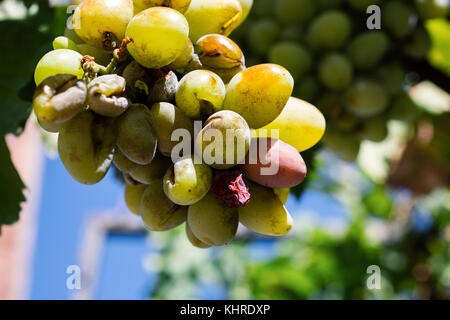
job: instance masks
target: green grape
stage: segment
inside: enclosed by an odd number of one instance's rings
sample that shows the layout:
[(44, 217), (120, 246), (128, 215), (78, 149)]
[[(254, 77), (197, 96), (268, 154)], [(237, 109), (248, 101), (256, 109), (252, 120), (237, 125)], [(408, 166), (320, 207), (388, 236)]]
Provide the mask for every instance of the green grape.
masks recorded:
[(166, 172), (172, 163), (169, 159), (162, 157), (156, 157), (150, 164), (146, 165), (138, 165), (131, 170), (129, 172), (130, 177), (137, 182), (147, 185), (154, 179), (159, 179), (163, 178)]
[(288, 200), (290, 192), (290, 188), (274, 188), (273, 190), (275, 194), (276, 195), (277, 195), (280, 200), (283, 204), (286, 204)]
[(403, 121), (408, 123), (412, 123), (419, 115), (419, 109), (418, 107), (407, 93), (403, 92), (397, 96), (393, 99), (392, 106), (390, 107), (388, 115), (390, 119), (398, 120)]
[(345, 100), (347, 109), (353, 114), (359, 117), (364, 118), (371, 117), (380, 113), (388, 106), (389, 97), (382, 86), (376, 82), (371, 80), (358, 80), (349, 88), (345, 94)]
[(82, 78), (84, 73), (81, 67), (80, 60), (83, 57), (77, 52), (72, 50), (66, 49), (59, 49), (48, 52), (44, 55), (40, 60), (36, 66), (34, 74), (34, 79), (37, 86), (45, 79), (51, 76), (62, 73), (72, 74), (76, 76), (80, 79)]
[(140, 210), (140, 214), (146, 227), (153, 231), (167, 231), (176, 227), (186, 221), (188, 207), (180, 206), (170, 201), (164, 193), (162, 179), (155, 179), (150, 182), (142, 196)]
[(107, 0), (85, 0), (76, 8), (73, 19), (73, 26), (76, 33), (80, 38), (88, 44), (99, 49), (110, 50), (121, 45), (121, 41), (124, 37), (127, 26), (133, 16), (133, 4), (132, 0), (117, 0), (113, 1)]
[(265, 19), (254, 22), (250, 27), (248, 33), (248, 37), (247, 41), (250, 49), (253, 53), (261, 55), (265, 55), (279, 36), (281, 30), (277, 23), (269, 19)]
[(217, 201), (210, 191), (202, 200), (189, 207), (187, 222), (194, 236), (202, 242), (214, 246), (222, 246), (227, 244), (232, 241), (236, 234), (239, 222), (238, 214), (236, 208), (228, 208)]
[(230, 82), (228, 86), (224, 102), (224, 109), (235, 111), (244, 117), (250, 127), (256, 129), (264, 126), (273, 121), (281, 112), (288, 101), (293, 91), (294, 81), (289, 72), (284, 68), (278, 65), (272, 64), (263, 64), (248, 68), (235, 76)]
[[(239, 24), (240, 24), (244, 21), (245, 21), (251, 10), (253, 5), (254, 0), (239, 0), (242, 10), (242, 13)], [(259, 1), (261, 0), (257, 0), (255, 1)]]
[(137, 215), (141, 214), (140, 213), (140, 207), (142, 196), (147, 187), (146, 185), (135, 186), (127, 184), (125, 188), (125, 201), (127, 206), (130, 211), (131, 212)]
[(145, 105), (137, 104), (139, 105), (133, 105), (117, 120), (117, 146), (126, 157), (136, 163), (143, 165), (151, 163), (155, 155), (157, 143), (156, 135), (152, 125), (152, 115)]
[(275, 14), (279, 22), (285, 24), (299, 23), (303, 23), (308, 21), (314, 16), (315, 12), (315, 4), (314, 0), (279, 0), (275, 2)]
[(187, 74), (181, 79), (178, 90), (176, 94), (176, 104), (186, 115), (192, 119), (201, 119), (210, 115), (222, 109), (226, 91), (224, 83), (219, 76), (212, 72), (205, 70), (196, 70)]
[(347, 0), (352, 7), (357, 10), (361, 11), (366, 12), (367, 8), (372, 5), (378, 5), (383, 1), (381, 0)]
[(123, 173), (122, 171), (122, 176), (125, 183), (129, 185), (136, 186), (141, 186), (142, 184), (137, 181), (133, 179), (129, 173)]
[(89, 185), (95, 184), (102, 180), (109, 168), (112, 162), (114, 151), (115, 138), (112, 120), (107, 118), (102, 118), (89, 111), (86, 111), (79, 114), (70, 120), (64, 123), (60, 131), (58, 141), (58, 148), (61, 159), (66, 169), (73, 178), (81, 183)]
[(356, 116), (347, 111), (347, 110), (341, 108), (332, 113), (329, 117), (329, 121), (333, 123), (334, 127), (335, 127), (340, 130), (348, 132), (353, 131), (357, 129), (358, 125), (360, 125), (359, 120)]
[(284, 28), (280, 35), (280, 39), (284, 41), (301, 42), (303, 39), (304, 35), (304, 31), (302, 27), (298, 25), (294, 24)]
[(375, 117), (371, 117), (370, 121), (365, 121), (362, 126), (362, 128), (358, 134), (359, 138), (363, 140), (368, 140), (376, 142), (380, 142), (384, 140), (388, 135), (387, 120), (384, 116), (379, 116)]
[(196, 138), (195, 145), (196, 154), (201, 156), (204, 162), (216, 169), (223, 170), (233, 167), (242, 161), (245, 157), (249, 149), (251, 137), (250, 130), (244, 118), (232, 111), (224, 110), (216, 113), (206, 120), (205, 125)]
[(394, 0), (385, 3), (382, 9), (382, 23), (384, 27), (388, 30), (397, 38), (403, 38), (409, 35), (413, 31), (417, 24), (418, 19), (415, 13), (411, 7), (400, 1)]
[(227, 37), (216, 34), (212, 34), (200, 38), (195, 45), (195, 53), (198, 55), (203, 67), (204, 68), (213, 72), (220, 76), (225, 83), (228, 83), (236, 74), (245, 69), (245, 58), (239, 46), (233, 41)]
[(183, 15), (177, 11), (169, 8), (161, 7), (155, 7), (144, 10), (133, 17), (127, 27), (125, 35), (134, 41), (126, 46), (130, 54), (138, 63), (147, 68), (157, 69), (166, 66), (174, 61), (185, 49), (188, 37), (189, 29), (188, 23)]
[[(316, 0), (316, 6), (320, 9), (330, 9), (339, 7), (342, 3), (343, 0)], [(373, 0), (369, 0), (372, 2), (370, 3), (374, 3), (378, 0), (371, 1)], [(366, 10), (368, 6), (367, 5), (364, 9), (364, 11)], [(358, 3), (360, 2), (359, 0)]]
[(272, 47), (268, 54), (269, 62), (272, 63), (281, 65), (288, 69), (294, 79), (297, 80), (307, 72), (308, 72), (312, 65), (312, 58), (309, 52), (302, 46), (294, 42), (282, 42), (277, 44)]
[(67, 74), (58, 74), (58, 75), (47, 78), (36, 88), (33, 98), (33, 110), (37, 117), (44, 125), (49, 124), (55, 124), (64, 122), (72, 118), (77, 114), (82, 111), (85, 106), (87, 91), (85, 83), (77, 78), (75, 75)]
[(167, 66), (169, 69), (174, 70), (179, 70), (184, 69), (189, 66), (190, 62), (194, 59), (194, 46), (191, 40), (188, 37), (186, 44), (186, 45), (182, 53), (171, 63)]
[(196, 0), (192, 0), (190, 6), (185, 15), (190, 27), (189, 34), (190, 39), (195, 42), (201, 37), (208, 34), (221, 34), (227, 36), (236, 28), (241, 20), (242, 14), (242, 8), (238, 0), (218, 0), (212, 1)]
[(450, 11), (450, 6), (447, 0), (415, 0), (415, 5), (418, 12), (421, 18), (425, 19), (442, 18), (447, 17)]
[(115, 74), (111, 74), (98, 77), (91, 81), (88, 85), (88, 91), (87, 102), (90, 108), (95, 112), (100, 115), (108, 117), (117, 117), (127, 110), (131, 103), (125, 95), (125, 91), (126, 83), (124, 78)]
[(255, 0), (254, 3), (253, 8), (250, 14), (251, 16), (255, 16), (257, 18), (264, 18), (272, 15), (274, 11), (274, 1), (272, 0)]
[(125, 156), (120, 150), (116, 148), (115, 153), (113, 159), (113, 163), (116, 167), (118, 169), (122, 172), (125, 173), (129, 173), (140, 166), (140, 165), (132, 161)]
[(192, 138), (194, 134), (194, 125), (192, 120), (188, 117), (179, 109), (172, 104), (163, 102), (154, 104), (151, 108), (151, 112), (153, 121), (153, 127), (155, 130), (158, 142), (158, 149), (163, 156), (172, 157), (172, 149), (180, 142), (172, 140), (172, 133), (178, 129), (183, 129), (188, 131)]
[(323, 60), (320, 62), (319, 69), (319, 76), (322, 83), (328, 88), (334, 90), (339, 90), (343, 89), (349, 85), (352, 79), (353, 73), (353, 67), (351, 63), (346, 56), (342, 55), (338, 53), (332, 53), (325, 56)]
[(255, 132), (255, 136), (262, 137), (270, 137), (272, 130), (278, 130), (279, 138), (284, 142), (289, 144), (295, 148), (300, 152), (307, 150), (319, 142), (325, 131), (326, 124), (325, 119), (321, 112), (314, 106), (306, 102), (296, 98), (290, 98), (280, 115), (271, 123)]
[(351, 32), (351, 22), (349, 17), (343, 12), (336, 10), (331, 10), (323, 13), (316, 17), (312, 22), (307, 32), (307, 42), (313, 49), (320, 50), (331, 50), (341, 48), (346, 44)]
[(359, 35), (353, 39), (349, 46), (347, 51), (350, 58), (354, 66), (358, 69), (366, 69), (374, 67), (382, 60), (387, 51), (389, 47), (389, 39), (385, 33), (380, 31), (369, 31)]
[(290, 232), (293, 226), (293, 220), (281, 201), (272, 189), (261, 186), (257, 184), (251, 183), (249, 186), (249, 191), (251, 194), (251, 201), (244, 207), (238, 208), (240, 222), (251, 231), (268, 236), (283, 236)]
[(310, 76), (303, 78), (301, 81), (296, 84), (293, 95), (296, 97), (306, 101), (311, 101), (317, 98), (319, 94), (320, 85), (315, 77), (311, 76)]
[(391, 64), (383, 65), (378, 68), (376, 72), (375, 77), (379, 83), (383, 83), (384, 88), (391, 94), (395, 94), (402, 91), (404, 82), (405, 82), (405, 78), (406, 74), (404, 69), (400, 63), (393, 63)]
[(188, 223), (186, 223), (186, 235), (191, 244), (195, 247), (202, 249), (206, 249), (212, 247), (211, 245), (205, 243), (200, 240), (193, 234), (191, 229), (190, 228)]
[(182, 13), (183, 13), (188, 9), (191, 2), (191, 0), (133, 0), (134, 8), (134, 14), (136, 14), (146, 9), (153, 7), (164, 6), (169, 7)]
[(324, 137), (322, 141), (326, 148), (334, 152), (342, 159), (349, 162), (352, 162), (356, 160), (358, 156), (360, 148), (360, 141), (356, 135), (351, 135), (343, 133), (335, 128), (329, 127), (326, 132)]
[(428, 32), (425, 28), (421, 27), (416, 30), (412, 36), (412, 38), (408, 40), (403, 49), (406, 55), (415, 59), (421, 59), (426, 57), (428, 53), (431, 48), (432, 43), (431, 38)]
[(109, 64), (112, 58), (112, 56), (111, 52), (100, 49), (97, 48), (85, 43), (77, 44), (78, 50), (84, 57), (86, 55), (91, 56), (95, 58), (95, 62), (101, 65), (105, 66)]
[(81, 44), (85, 43), (84, 42), (75, 32), (73, 29), (67, 28), (66, 28), (64, 32), (64, 36), (68, 38), (78, 45)]
[(67, 49), (72, 50), (78, 52), (80, 52), (78, 48), (76, 43), (67, 37), (63, 36), (59, 36), (54, 39), (52, 45), (54, 50), (61, 49)]
[(211, 187), (213, 175), (210, 167), (202, 163), (196, 165), (192, 157), (187, 158), (181, 159), (174, 163), (174, 165), (167, 170), (163, 180), (164, 191), (167, 197), (173, 202), (180, 205), (191, 205), (196, 203), (202, 199), (208, 192)]

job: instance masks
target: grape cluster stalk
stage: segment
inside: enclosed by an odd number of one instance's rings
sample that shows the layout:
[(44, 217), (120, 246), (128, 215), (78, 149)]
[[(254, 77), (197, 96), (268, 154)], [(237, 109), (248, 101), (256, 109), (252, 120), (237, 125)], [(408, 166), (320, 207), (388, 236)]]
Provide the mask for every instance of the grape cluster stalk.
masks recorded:
[[(432, 0), (255, 0), (252, 11), (244, 24), (233, 33), (232, 37), (248, 54), (247, 62), (249, 66), (265, 61), (278, 64), (287, 68), (297, 82), (292, 95), (317, 105), (326, 117), (328, 125), (323, 144), (345, 160), (354, 161), (359, 153), (361, 142), (365, 140), (380, 142), (388, 136), (388, 120), (398, 120), (413, 124), (420, 115), (420, 108), (408, 97), (407, 88), (416, 81), (408, 75), (408, 68), (412, 65), (419, 64), (426, 58), (431, 46), (430, 36), (425, 26), (428, 19), (449, 17), (450, 5), (448, 1)], [(381, 10), (373, 10), (374, 5)]]
[(41, 128), (58, 134), (58, 149), (61, 160), (69, 174), (80, 183), (90, 185), (100, 182), (113, 165), (121, 173), (125, 184), (125, 201), (130, 211), (140, 217), (150, 231), (166, 231), (185, 223), (187, 237), (193, 246), (200, 248), (227, 245), (235, 236), (240, 222), (252, 231), (268, 236), (283, 236), (293, 228), (293, 221), (285, 207), (290, 188), (302, 183), (306, 176), (307, 167), (299, 152), (309, 149), (321, 140), (325, 130), (325, 118), (313, 105), (291, 96), (295, 82), (288, 70), (278, 64), (262, 64), (247, 68), (243, 51), (228, 36), (248, 15), (253, 1), (223, 0), (84, 0), (78, 6), (73, 17), (73, 29), (68, 29), (53, 41), (54, 49), (43, 56), (35, 68), (36, 89), (33, 100), (33, 109)]

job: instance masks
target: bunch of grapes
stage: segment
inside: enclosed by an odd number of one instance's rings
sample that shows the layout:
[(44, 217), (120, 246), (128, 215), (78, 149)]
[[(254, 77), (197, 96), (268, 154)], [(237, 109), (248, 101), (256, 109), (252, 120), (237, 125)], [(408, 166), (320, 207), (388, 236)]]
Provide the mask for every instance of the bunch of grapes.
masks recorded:
[(356, 159), (362, 140), (381, 141), (388, 135), (387, 125), (388, 120), (393, 119), (411, 122), (417, 117), (418, 108), (405, 92), (405, 85), (411, 81), (404, 67), (406, 60), (408, 65), (426, 57), (431, 44), (430, 37), (423, 23), (430, 18), (445, 17), (449, 15), (449, 1), (435, 0), (255, 0), (254, 6), (248, 20), (231, 36), (249, 55), (246, 63), (250, 65), (265, 61), (282, 65), (288, 69), (296, 82), (294, 96), (314, 103), (325, 115), (329, 123), (323, 144), (349, 162)]
[(64, 36), (58, 37), (53, 41), (54, 50), (42, 57), (35, 70), (36, 89), (33, 100), (34, 114), (45, 131), (58, 132), (58, 151), (65, 168), (76, 181), (89, 185), (100, 182), (112, 165), (122, 173), (125, 183), (125, 199), (130, 212), (140, 216), (148, 230), (166, 231), (186, 222), (186, 235), (194, 246), (202, 248), (225, 245), (235, 237), (239, 222), (254, 232), (270, 236), (283, 236), (291, 230), (293, 221), (285, 207), (290, 188), (300, 184), (306, 177), (306, 165), (299, 152), (312, 147), (320, 140), (325, 130), (325, 118), (312, 104), (291, 97), (295, 81), (286, 69), (276, 64), (262, 64), (246, 69), (244, 56), (239, 46), (227, 37), (237, 25), (243, 21), (251, 6), (251, 1), (225, 0), (84, 0), (76, 9), (73, 19), (74, 30), (67, 29)]

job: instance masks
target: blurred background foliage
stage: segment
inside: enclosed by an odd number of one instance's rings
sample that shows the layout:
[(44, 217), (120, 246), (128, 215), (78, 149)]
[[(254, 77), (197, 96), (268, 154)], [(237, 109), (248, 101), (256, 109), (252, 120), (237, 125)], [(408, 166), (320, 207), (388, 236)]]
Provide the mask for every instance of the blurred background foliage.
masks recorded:
[[(164, 234), (155, 233), (149, 234), (149, 241), (159, 250), (146, 258), (145, 268), (158, 274), (157, 284), (149, 291), (149, 297), (156, 299), (206, 298), (245, 299), (450, 299), (450, 193), (448, 188), (449, 150), (449, 111), (430, 108), (413, 124), (403, 121), (393, 121), (388, 124), (389, 134), (381, 143), (364, 142), (355, 162), (346, 162), (320, 146), (302, 154), (309, 165), (308, 182), (293, 190), (291, 197), (301, 198), (305, 190), (316, 191), (330, 196), (344, 206), (347, 217), (343, 223), (332, 220), (324, 224), (308, 215), (297, 215), (294, 234), (281, 239), (263, 238), (243, 233), (230, 246), (202, 251), (191, 247), (185, 239), (183, 227)], [(50, 6), (47, 0), (3, 0), (0, 4), (0, 28), (3, 38), (1, 42), (0, 95), (2, 99), (0, 110), (0, 130), (2, 134), (20, 134), (31, 111), (31, 98), (34, 88), (32, 78), (34, 67), (43, 53), (51, 49), (51, 42), (55, 36), (63, 34), (68, 15), (65, 6)], [(0, 143), (0, 200), (2, 204), (0, 225), (17, 222), (24, 186), (10, 161), (7, 147), (3, 139)], [(434, 19), (427, 22), (433, 43), (428, 59), (431, 65), (450, 75), (450, 25), (448, 19)], [(380, 266), (382, 273), (382, 290), (367, 290), (367, 269), (371, 265)], [(413, 99), (430, 103), (435, 95), (442, 94), (433, 87), (432, 91), (417, 87), (410, 92)], [(44, 142), (55, 140), (43, 135)]]

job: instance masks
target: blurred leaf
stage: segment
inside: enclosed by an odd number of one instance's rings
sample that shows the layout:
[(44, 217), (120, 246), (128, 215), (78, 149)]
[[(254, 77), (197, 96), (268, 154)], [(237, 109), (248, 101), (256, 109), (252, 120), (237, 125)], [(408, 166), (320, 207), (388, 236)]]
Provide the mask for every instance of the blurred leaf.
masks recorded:
[(362, 201), (368, 213), (374, 215), (385, 218), (389, 218), (393, 208), (393, 204), (386, 191), (385, 187), (381, 185), (377, 185), (379, 186), (375, 186), (371, 193), (363, 197)]
[(450, 22), (443, 19), (434, 19), (427, 21), (426, 26), (431, 35), (432, 39), (432, 48), (429, 54), (429, 57), (431, 64), (447, 73), (450, 76)]

